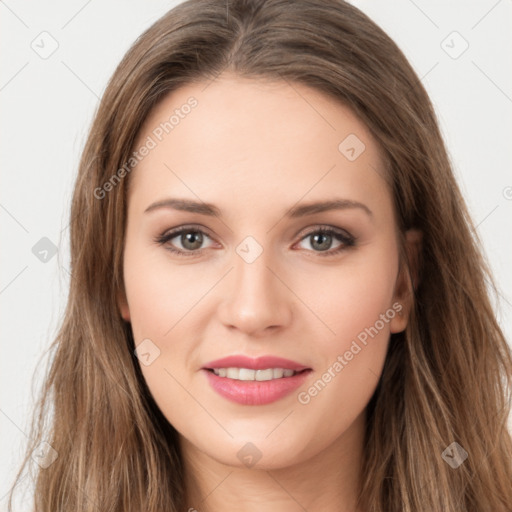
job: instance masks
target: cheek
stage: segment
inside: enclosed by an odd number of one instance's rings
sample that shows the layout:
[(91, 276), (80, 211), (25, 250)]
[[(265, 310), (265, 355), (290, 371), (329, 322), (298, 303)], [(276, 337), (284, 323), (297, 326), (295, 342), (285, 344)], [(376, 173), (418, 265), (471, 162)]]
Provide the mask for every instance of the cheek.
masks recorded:
[[(333, 415), (333, 421), (326, 428), (333, 432), (342, 431), (365, 408), (377, 385), (385, 359), (390, 335), (390, 322), (397, 313), (397, 303), (393, 308), (393, 295), (399, 256), (393, 244), (386, 244), (381, 251), (368, 251), (367, 257), (356, 259), (331, 271), (323, 280), (324, 285), (313, 288), (309, 279), (309, 301), (325, 325), (318, 324), (317, 332), (322, 333), (317, 339), (315, 350), (320, 356), (314, 380), (299, 391), (298, 401), (309, 413), (318, 412), (310, 417), (322, 417), (322, 411), (344, 411), (342, 415)], [(303, 290), (305, 294), (307, 282), (303, 282)]]
[[(398, 267), (398, 255), (396, 247), (391, 243), (385, 242), (378, 246), (354, 256), (350, 255), (338, 265), (329, 267), (318, 267), (314, 270), (297, 272), (296, 285), (297, 294), (302, 297), (321, 322), (316, 322), (316, 330), (322, 334), (321, 339), (328, 341), (325, 352), (332, 357), (333, 346), (337, 350), (341, 350), (367, 328), (374, 326), (380, 315), (391, 309), (389, 314), (394, 316), (395, 311), (392, 307), (394, 291)], [(389, 332), (389, 323), (385, 322), (384, 328), (379, 322), (378, 326), (383, 332), (384, 338)]]
[(125, 286), (130, 312), (131, 322), (135, 340), (152, 336), (159, 340), (171, 336), (175, 325), (188, 314), (193, 314), (193, 306), (205, 292), (208, 283), (196, 276), (191, 280), (191, 273), (178, 265), (173, 265), (166, 256), (164, 249), (150, 253), (146, 250), (135, 247), (127, 251), (125, 257)]
[(136, 346), (144, 347), (143, 353), (150, 352), (149, 364), (145, 364), (144, 358), (139, 357), (139, 362), (143, 376), (160, 409), (172, 424), (181, 426), (181, 422), (193, 422), (196, 414), (200, 414), (197, 405), (183, 386), (188, 387), (187, 376), (193, 371), (189, 364), (195, 345), (194, 341), (201, 338), (194, 333), (200, 331), (199, 327), (202, 323), (198, 316), (198, 302), (208, 289), (209, 282), (196, 276), (193, 280), (191, 273), (178, 265), (173, 265), (163, 250), (149, 251), (145, 247), (128, 246), (125, 255), (125, 288), (130, 311), (130, 320)]
[[(195, 410), (194, 402), (182, 386), (189, 387), (188, 379), (197, 372), (197, 352), (201, 349), (200, 340), (204, 339), (204, 330), (209, 320), (204, 308), (207, 303), (207, 294), (217, 279), (214, 268), (208, 273), (200, 272), (191, 265), (173, 263), (164, 249), (150, 250), (142, 245), (128, 245), (125, 254), (125, 288), (130, 311), (131, 326), (136, 347), (140, 346), (157, 355), (147, 366), (139, 356), (141, 370), (150, 390), (164, 414), (170, 411), (181, 411), (188, 407), (187, 417)], [(169, 421), (177, 419), (168, 417)]]

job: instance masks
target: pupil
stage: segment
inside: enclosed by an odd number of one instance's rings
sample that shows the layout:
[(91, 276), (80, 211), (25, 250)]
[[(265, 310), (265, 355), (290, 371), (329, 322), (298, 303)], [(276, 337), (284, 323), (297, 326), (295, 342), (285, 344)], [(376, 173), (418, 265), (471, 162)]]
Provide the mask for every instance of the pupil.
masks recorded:
[(314, 244), (320, 240), (320, 247), (317, 247), (321, 250), (325, 250), (329, 248), (332, 236), (327, 234), (319, 233), (320, 234), (313, 235), (314, 240)]
[(182, 245), (187, 249), (191, 250), (196, 249), (200, 247), (202, 243), (202, 234), (198, 232), (190, 232), (182, 235)]

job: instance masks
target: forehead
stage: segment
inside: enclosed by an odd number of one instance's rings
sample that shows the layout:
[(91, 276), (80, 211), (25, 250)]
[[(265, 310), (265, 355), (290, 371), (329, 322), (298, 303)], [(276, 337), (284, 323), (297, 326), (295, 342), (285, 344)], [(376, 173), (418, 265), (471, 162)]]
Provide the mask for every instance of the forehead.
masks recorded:
[(308, 200), (323, 199), (336, 195), (359, 201), (372, 197), (376, 200), (387, 194), (379, 148), (365, 124), (344, 104), (303, 84), (241, 78), (231, 75), (222, 75), (212, 82), (190, 84), (170, 93), (159, 103), (146, 120), (135, 145), (135, 150), (145, 145), (153, 147), (131, 173), (130, 200), (145, 202), (164, 198), (171, 194), (214, 202), (229, 202), (234, 208), (238, 197), (241, 209), (250, 201), (255, 209), (259, 205), (267, 209), (274, 203), (293, 205), (303, 197)]

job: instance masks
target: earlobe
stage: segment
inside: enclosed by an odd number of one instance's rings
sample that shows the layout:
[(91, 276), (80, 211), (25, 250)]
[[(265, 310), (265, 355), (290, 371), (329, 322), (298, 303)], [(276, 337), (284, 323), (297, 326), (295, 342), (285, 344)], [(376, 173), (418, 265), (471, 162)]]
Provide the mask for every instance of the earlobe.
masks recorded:
[(403, 303), (397, 301), (393, 303), (393, 308), (395, 312), (395, 316), (391, 319), (390, 324), (390, 333), (398, 333), (404, 331), (407, 325), (409, 310), (406, 311)]
[(419, 283), (420, 275), (420, 267), (422, 244), (422, 231), (410, 229), (405, 234), (405, 255), (406, 261), (401, 260), (399, 273), (395, 287), (395, 293), (393, 299), (393, 307), (397, 313), (390, 323), (390, 332), (395, 333), (404, 331), (407, 326), (408, 321), (414, 302), (414, 293)]
[(130, 317), (130, 313), (125, 291), (123, 286), (123, 289), (118, 292), (118, 305), (121, 316), (126, 322), (130, 322), (131, 318)]

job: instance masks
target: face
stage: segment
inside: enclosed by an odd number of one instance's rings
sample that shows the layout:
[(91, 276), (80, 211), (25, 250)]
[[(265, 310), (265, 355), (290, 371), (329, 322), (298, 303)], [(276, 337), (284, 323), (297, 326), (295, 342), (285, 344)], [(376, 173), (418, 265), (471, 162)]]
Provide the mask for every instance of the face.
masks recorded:
[(390, 334), (404, 330), (410, 305), (401, 283), (397, 231), (391, 196), (379, 150), (368, 129), (346, 106), (304, 85), (243, 79), (232, 75), (222, 75), (213, 82), (185, 86), (167, 96), (146, 120), (135, 147), (149, 147), (130, 175), (124, 259), (125, 290), (119, 299), (121, 315), (131, 324), (143, 375), (159, 408), (188, 444), (221, 463), (240, 466), (251, 460), (263, 468), (285, 467), (308, 459), (338, 442), (361, 419), (381, 375)]

